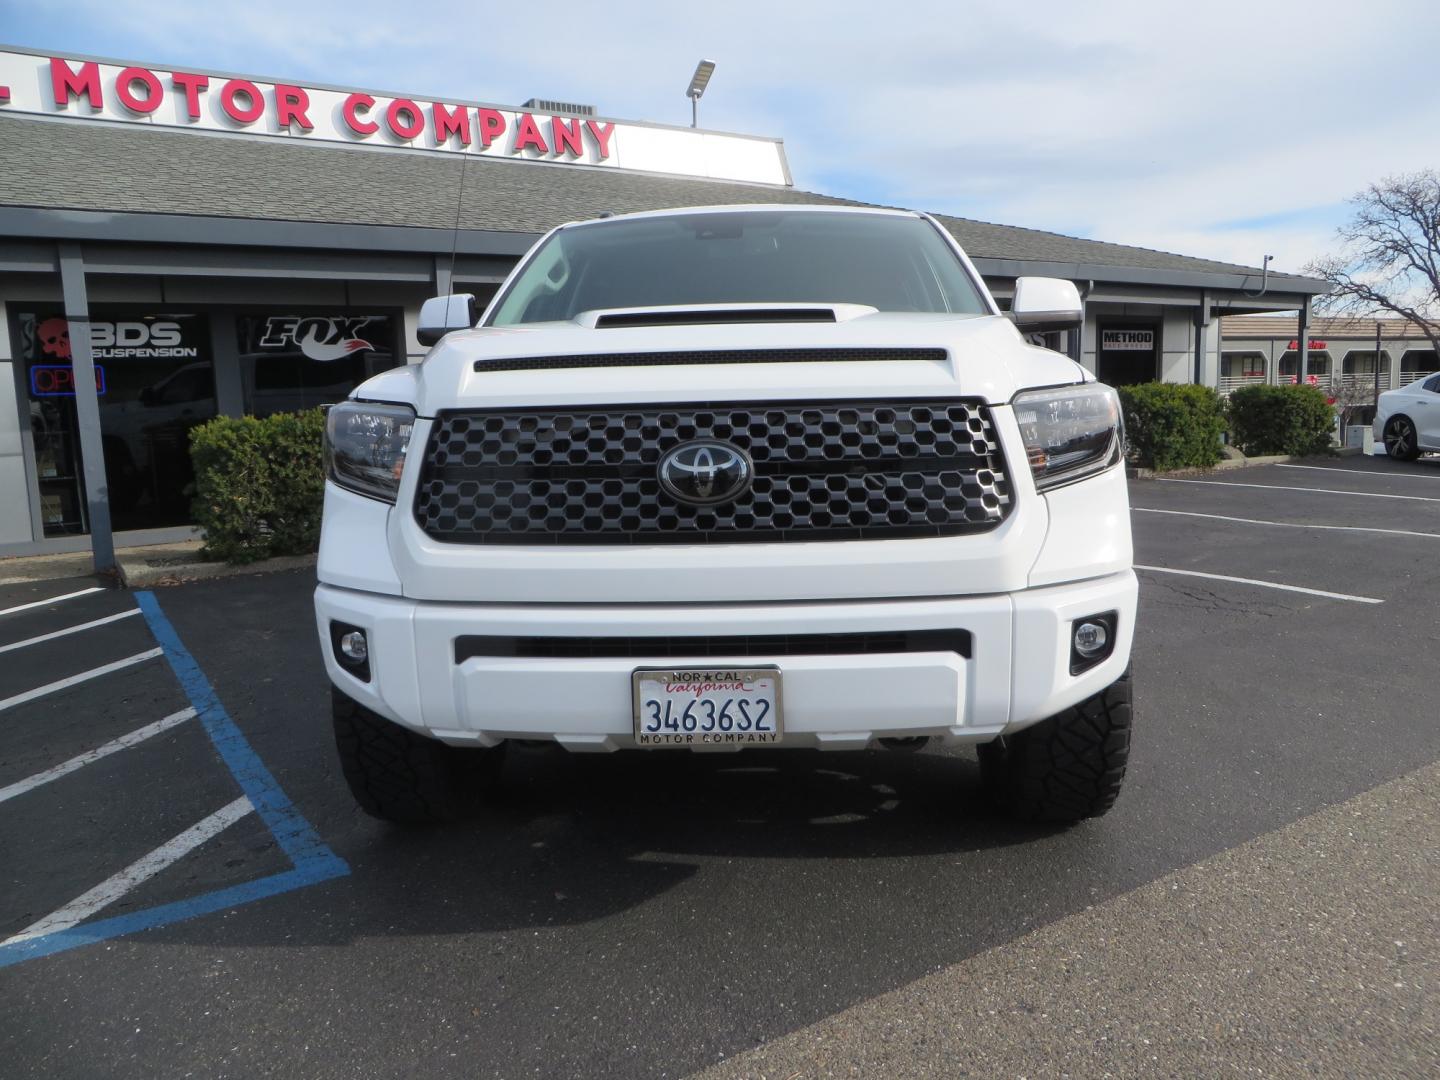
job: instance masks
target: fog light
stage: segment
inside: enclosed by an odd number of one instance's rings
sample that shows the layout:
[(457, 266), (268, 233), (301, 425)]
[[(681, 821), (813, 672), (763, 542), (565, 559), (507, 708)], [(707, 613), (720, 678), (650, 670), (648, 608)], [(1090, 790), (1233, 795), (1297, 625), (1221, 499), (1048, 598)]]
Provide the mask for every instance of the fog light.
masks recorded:
[(1106, 647), (1109, 637), (1107, 629), (1103, 623), (1086, 621), (1079, 624), (1074, 631), (1074, 648), (1080, 656), (1089, 659), (1101, 653)]
[(346, 659), (356, 664), (364, 664), (368, 659), (368, 645), (364, 632), (359, 630), (352, 630), (342, 635), (339, 640), (339, 650)]

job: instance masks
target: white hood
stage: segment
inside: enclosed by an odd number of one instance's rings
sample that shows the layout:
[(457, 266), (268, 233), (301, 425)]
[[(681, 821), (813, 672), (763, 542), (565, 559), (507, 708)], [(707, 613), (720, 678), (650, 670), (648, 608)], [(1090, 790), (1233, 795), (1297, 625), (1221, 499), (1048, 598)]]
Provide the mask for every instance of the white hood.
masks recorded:
[[(423, 417), (447, 409), (522, 406), (594, 405), (680, 401), (792, 400), (802, 398), (955, 397), (978, 398), (993, 404), (1008, 402), (1019, 389), (1081, 382), (1088, 377), (1081, 367), (1058, 353), (1027, 345), (1005, 317), (867, 312), (832, 323), (743, 323), (594, 329), (592, 319), (510, 328), (484, 328), (447, 334), (420, 365), (385, 373), (358, 387), (354, 397), (411, 403)], [(530, 370), (487, 370), (487, 361), (533, 357), (732, 350), (829, 348), (944, 349), (948, 360), (867, 360), (578, 367)]]

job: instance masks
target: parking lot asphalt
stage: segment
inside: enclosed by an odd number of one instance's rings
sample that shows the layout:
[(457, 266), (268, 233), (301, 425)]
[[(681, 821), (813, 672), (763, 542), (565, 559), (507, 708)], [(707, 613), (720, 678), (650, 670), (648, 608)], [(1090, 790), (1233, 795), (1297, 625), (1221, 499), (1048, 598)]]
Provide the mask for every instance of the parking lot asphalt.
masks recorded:
[[(328, 729), (328, 693), (303, 572), (235, 578), (154, 591), (149, 612), (136, 594), (106, 590), (45, 604), (91, 581), (0, 587), (0, 648), (115, 615), (93, 628), (0, 652), (0, 939), (36, 935), (0, 948), (0, 1055), (13, 1076), (417, 1076), (676, 1077), (729, 1061), (729, 1076), (1049, 1073), (1226, 1071), (1278, 1075), (1318, 1062), (1346, 1072), (1346, 1048), (1370, 1052), (1356, 1074), (1426, 1075), (1440, 1059), (1433, 1022), (1400, 1027), (1378, 1052), (1361, 1010), (1325, 1008), (1342, 990), (1322, 979), (1261, 979), (1291, 993), (1257, 1038), (1224, 1038), (1244, 1026), (1243, 996), (1180, 1010), (1213, 1040), (1149, 1062), (1121, 1037), (1130, 1018), (1068, 1006), (1061, 1035), (1034, 991), (1012, 959), (1040, 939), (1051, 954), (1098, 956), (1132, 989), (1165, 974), (1213, 981), (1212, 954), (1175, 952), (1187, 922), (1162, 919), (1150, 890), (1190, 873), (1204, 894), (1204, 941), (1255, 925), (1255, 894), (1307, 925), (1396, 896), (1374, 921), (1407, 942), (1414, 977), (1402, 1004), (1422, 1018), (1435, 1016), (1435, 934), (1399, 936), (1418, 917), (1403, 888), (1350, 890), (1358, 877), (1414, 885), (1424, 870), (1392, 847), (1398, 835), (1420, 852), (1440, 849), (1436, 814), (1403, 814), (1405, 785), (1440, 759), (1431, 670), (1440, 641), (1440, 459), (1407, 464), (1356, 458), (1131, 484), (1142, 602), (1135, 646), (1137, 724), (1129, 778), (1110, 815), (1063, 832), (1015, 826), (987, 810), (971, 752), (582, 756), (523, 748), (507, 760), (502, 797), (478, 819), (435, 830), (398, 830), (361, 816), (341, 784)], [(886, 1009), (947, 1007), (955, 1022), (938, 1070), (933, 1027), (892, 1028), (885, 1070), (846, 1072), (810, 1039), (833, 1016), (859, 1031)], [(1339, 878), (1292, 876), (1249, 891), (1222, 867), (1278, 859), (1275, 845), (1302, 827), (1311, 857), (1336, 859)], [(1367, 829), (1393, 844), (1369, 862), (1310, 824), (1363, 799)], [(34, 787), (46, 771), (197, 705), (200, 713)], [(920, 991), (958, 973), (1004, 1016), (988, 1024), (956, 998)], [(1345, 968), (1349, 941), (1317, 933), (1308, 954)], [(24, 701), (27, 693), (126, 660), (129, 665)], [(66, 938), (46, 937), (46, 918), (86, 912)], [(1101, 1019), (1115, 1037), (1108, 1048), (1086, 1034)]]

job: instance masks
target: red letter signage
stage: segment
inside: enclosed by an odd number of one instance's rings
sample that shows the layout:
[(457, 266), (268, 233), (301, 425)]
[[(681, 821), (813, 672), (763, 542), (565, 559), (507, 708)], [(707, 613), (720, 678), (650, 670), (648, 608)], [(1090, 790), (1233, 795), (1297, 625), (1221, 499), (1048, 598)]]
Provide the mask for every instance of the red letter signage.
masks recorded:
[(496, 110), (481, 107), (478, 111), (479, 137), (482, 148), (488, 148), (494, 139), (501, 135), (506, 129), (506, 120), (502, 113)]
[(552, 145), (556, 154), (567, 153), (575, 157), (581, 156), (584, 150), (581, 132), (581, 124), (579, 118), (568, 122), (558, 117), (551, 117)]
[[(137, 114), (147, 114), (153, 112), (160, 106), (163, 96), (163, 91), (159, 80), (148, 70), (136, 67), (127, 67), (119, 73), (115, 85), (116, 95), (124, 107)], [(134, 91), (136, 82), (146, 87), (143, 96), (136, 95)]]
[(309, 107), (309, 98), (305, 90), (299, 87), (285, 84), (276, 84), (274, 88), (276, 101), (277, 121), (281, 128), (287, 128), (293, 121), (306, 131), (312, 130), (314, 126), (304, 111)]
[(78, 72), (72, 70), (66, 62), (58, 58), (50, 58), (52, 86), (55, 104), (62, 108), (68, 106), (71, 94), (78, 98), (86, 98), (91, 109), (98, 112), (103, 106), (98, 64), (94, 62), (83, 63)]
[(198, 120), (201, 116), (199, 101), (199, 92), (208, 88), (208, 78), (204, 76), (179, 72), (174, 72), (171, 77), (173, 85), (184, 93), (186, 102), (186, 110), (188, 117), (192, 120)]
[(368, 113), (375, 103), (373, 96), (362, 93), (352, 93), (345, 100), (342, 106), (342, 116), (348, 127), (357, 134), (363, 136), (375, 133), (379, 126), (376, 122), (361, 118), (361, 112)]
[[(652, 125), (645, 130), (598, 116), (591, 107), (538, 99), (519, 105), (334, 86), (251, 75), (170, 68), (137, 61), (97, 59), (0, 46), (0, 112), (44, 118), (144, 125), (194, 133), (299, 140), (303, 143), (431, 153), (464, 153), (521, 162), (625, 169), (630, 172), (705, 177), (780, 186), (790, 183), (782, 140)], [(167, 147), (163, 149), (184, 156), (185, 147)], [(4, 181), (0, 176), (0, 203), (4, 202)]]
[(598, 157), (602, 160), (608, 159), (610, 155), (610, 141), (614, 131), (615, 123), (606, 123), (598, 124), (594, 121), (586, 121), (586, 127), (596, 143)]
[(526, 113), (521, 115), (517, 124), (515, 145), (513, 150), (517, 153), (527, 148), (533, 148), (543, 154), (548, 152), (548, 147), (536, 123), (532, 114)]
[(409, 141), (417, 137), (424, 131), (424, 118), (419, 108), (412, 100), (400, 98), (392, 100), (386, 110), (386, 120), (389, 128), (398, 138)]
[[(220, 102), (223, 110), (230, 119), (239, 124), (248, 125), (259, 119), (264, 110), (264, 101), (256, 85), (246, 80), (229, 80), (221, 87)], [(244, 96), (246, 104), (242, 107), (237, 99), (240, 95)]]
[(437, 144), (443, 145), (454, 135), (458, 135), (462, 144), (466, 146), (470, 145), (471, 139), (469, 117), (468, 111), (461, 105), (452, 110), (438, 102), (433, 104), (434, 133)]

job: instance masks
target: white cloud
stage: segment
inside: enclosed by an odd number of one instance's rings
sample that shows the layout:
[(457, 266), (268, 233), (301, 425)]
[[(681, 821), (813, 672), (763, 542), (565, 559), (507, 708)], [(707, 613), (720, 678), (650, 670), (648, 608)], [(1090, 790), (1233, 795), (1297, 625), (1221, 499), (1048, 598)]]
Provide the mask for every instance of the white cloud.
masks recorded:
[[(87, 0), (52, 18), (32, 11), (23, 20), (36, 45), (458, 97), (515, 102), (534, 95), (593, 102), (606, 114), (687, 123), (684, 85), (701, 55), (719, 63), (700, 113), (707, 126), (784, 136), (797, 183), (842, 194), (1253, 264), (1268, 252), (1288, 271), (1326, 250), (1344, 198), (1381, 175), (1439, 165), (1440, 96), (1433, 90), (1433, 44), (1440, 36), (1440, 7), (1420, 0), (1376, 0), (1362, 7), (1333, 0), (1215, 0), (1205, 5), (1158, 0), (1032, 0), (1026, 4), (825, 2), (801, 4), (734, 0), (710, 6), (629, 2), (525, 4), (252, 1), (245, 6)], [(1283, 217), (1309, 209), (1303, 222)]]

